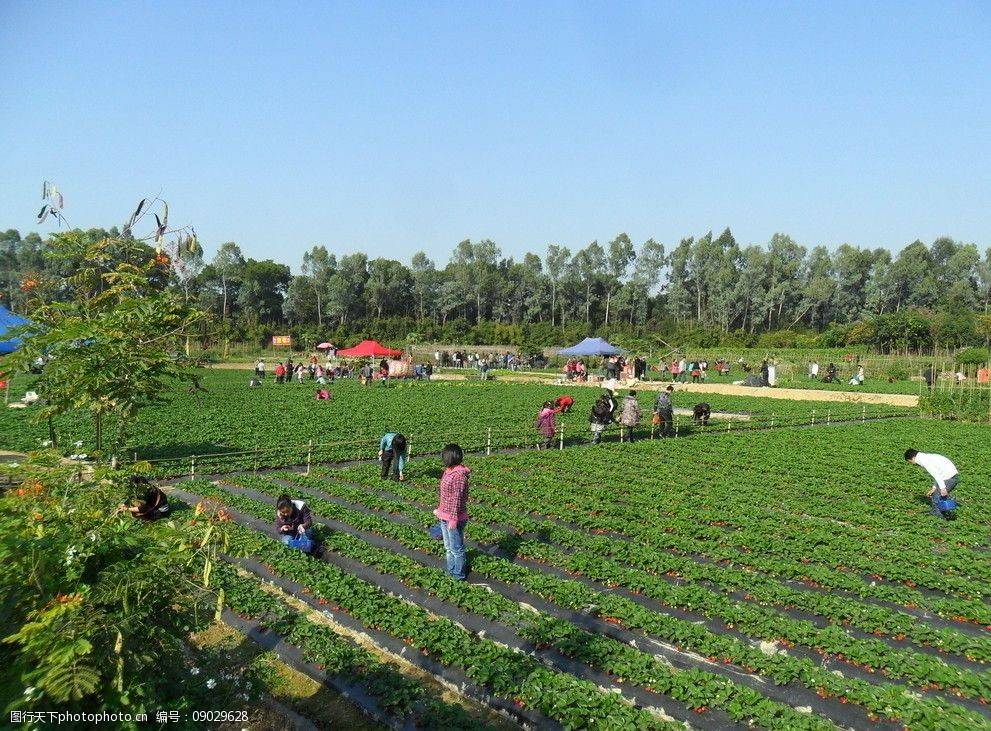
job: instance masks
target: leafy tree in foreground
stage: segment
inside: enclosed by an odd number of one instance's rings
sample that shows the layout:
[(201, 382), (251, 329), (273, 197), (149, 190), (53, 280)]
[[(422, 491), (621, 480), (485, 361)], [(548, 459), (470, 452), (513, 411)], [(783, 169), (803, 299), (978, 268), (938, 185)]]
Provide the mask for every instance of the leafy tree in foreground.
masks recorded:
[[(246, 706), (237, 694), (250, 684), (243, 668), (232, 669), (224, 656), (191, 651), (185, 640), (190, 630), (202, 628), (216, 617), (223, 600), (209, 588), (210, 567), (216, 565), (218, 551), (228, 550), (226, 515), (214, 506), (202, 506), (202, 515), (180, 517), (188, 539), (176, 532), (174, 518), (151, 527), (114, 510), (130, 491), (119, 484), (119, 474), (97, 467), (94, 480), (76, 481), (73, 467), (61, 464), (57, 454), (47, 451), (32, 454), (22, 466), (0, 465), (0, 474), (17, 484), (0, 496), (0, 591), (5, 599), (0, 624), (0, 705), (6, 714), (17, 711), (149, 713), (164, 709), (188, 711), (226, 702), (229, 708)], [(222, 662), (235, 681), (204, 684)], [(150, 728), (151, 724), (119, 722), (106, 727), (120, 729)], [(202, 724), (178, 723), (175, 728), (202, 728)], [(66, 723), (69, 728), (92, 728), (94, 724)], [(203, 526), (191, 529), (183, 517)]]
[[(129, 235), (130, 224), (121, 237), (92, 240), (76, 230), (52, 236), (45, 258), (77, 262), (74, 272), (66, 278), (31, 279), (23, 283), (33, 296), (29, 325), (23, 327), (24, 346), (13, 358), (15, 365), (26, 366), (40, 356), (48, 361), (35, 386), (44, 402), (36, 418), (49, 419), (79, 409), (90, 411), (95, 422), (97, 455), (116, 454), (123, 448), (128, 429), (142, 406), (162, 399), (177, 381), (198, 385), (195, 374), (177, 357), (188, 333), (193, 333), (204, 315), (186, 303), (181, 293), (163, 286), (174, 260), (162, 251), (149, 257), (149, 247)], [(108, 446), (103, 429), (111, 423), (114, 429)], [(160, 245), (164, 228), (160, 223), (155, 236)], [(174, 246), (176, 254), (196, 247)], [(53, 427), (52, 440), (57, 442)]]

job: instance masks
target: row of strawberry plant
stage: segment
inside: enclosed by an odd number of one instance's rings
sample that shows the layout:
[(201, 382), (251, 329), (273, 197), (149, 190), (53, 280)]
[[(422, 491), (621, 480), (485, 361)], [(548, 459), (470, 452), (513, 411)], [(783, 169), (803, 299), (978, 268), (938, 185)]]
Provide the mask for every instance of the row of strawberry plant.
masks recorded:
[[(980, 726), (989, 725), (986, 720), (962, 708), (939, 699), (923, 699), (911, 696), (900, 686), (873, 683), (830, 673), (811, 660), (780, 654), (768, 655), (744, 641), (728, 635), (717, 634), (693, 622), (654, 611), (633, 600), (611, 593), (600, 592), (579, 581), (564, 579), (493, 556), (473, 555), (473, 570), (493, 579), (519, 585), (532, 594), (574, 611), (585, 612), (590, 606), (597, 607), (596, 613), (630, 629), (660, 638), (718, 661), (733, 662), (750, 671), (773, 678), (777, 684), (799, 682), (827, 697), (836, 696), (864, 706), (870, 713), (896, 716), (907, 722), (947, 714)], [(310, 497), (310, 505), (319, 513), (353, 526), (401, 541), (403, 530), (393, 520), (348, 509), (336, 503)], [(434, 518), (424, 511), (420, 518), (420, 525), (428, 525)], [(273, 494), (284, 487), (272, 485)]]
[[(319, 530), (320, 543), (327, 549), (397, 578), (406, 586), (421, 590), (465, 611), (508, 626), (522, 637), (529, 638), (539, 621), (541, 629), (569, 634), (573, 641), (569, 645), (557, 648), (563, 654), (616, 677), (622, 682), (638, 684), (651, 692), (663, 693), (699, 712), (709, 707), (724, 710), (735, 721), (749, 720), (749, 725), (769, 728), (810, 729), (834, 728), (833, 724), (821, 718), (798, 712), (787, 705), (770, 700), (751, 688), (737, 684), (725, 677), (699, 670), (679, 671), (649, 654), (613, 640), (605, 640), (564, 620), (521, 608), (519, 604), (479, 586), (451, 580), (441, 569), (429, 567), (397, 553), (372, 546), (349, 534), (326, 530)], [(262, 517), (271, 512), (271, 505), (242, 497), (237, 503), (239, 508), (256, 517)], [(414, 543), (420, 550), (440, 553), (436, 542), (424, 543), (421, 534)], [(244, 548), (256, 551), (258, 537)], [(217, 497), (224, 499), (233, 494), (229, 492)]]
[[(700, 544), (697, 552), (704, 554), (707, 548), (745, 548), (749, 551), (758, 551), (765, 556), (791, 560), (809, 558), (808, 545), (796, 539), (794, 530), (776, 536), (748, 522), (747, 515), (761, 512), (743, 504), (712, 511), (708, 516), (699, 510), (693, 498), (682, 495), (664, 495), (663, 508), (641, 508), (634, 499), (632, 504), (616, 504), (614, 495), (596, 495), (592, 489), (582, 493), (579, 509), (569, 509), (569, 519), (604, 516), (625, 521), (633, 510), (641, 509), (652, 517), (653, 526), (677, 529), (678, 536), (696, 538)], [(962, 598), (981, 597), (991, 594), (986, 581), (953, 575), (946, 568), (927, 565), (919, 566), (898, 558), (893, 552), (887, 552), (887, 556), (853, 551), (848, 544), (836, 544), (829, 550), (829, 531), (821, 527), (814, 535), (821, 556), (828, 552), (835, 565), (840, 565), (866, 573), (935, 590), (956, 594)], [(558, 500), (560, 496), (559, 477), (533, 478), (532, 474), (525, 480), (506, 476), (500, 465), (479, 460), (476, 484), (486, 484), (496, 490), (525, 490), (527, 499), (538, 498), (550, 514), (565, 517)], [(713, 529), (710, 523), (731, 520), (737, 528), (731, 531)], [(721, 478), (728, 491), (736, 488), (727, 478)], [(720, 480), (709, 482), (709, 489), (718, 488)], [(758, 494), (751, 499), (758, 501), (771, 499)], [(673, 513), (671, 517), (664, 518), (664, 512)], [(647, 501), (653, 492), (645, 491)], [(693, 517), (688, 521), (681, 515)], [(609, 488), (598, 488), (608, 493)]]
[[(535, 541), (521, 541), (516, 549), (517, 555), (549, 564), (577, 575), (582, 575), (607, 586), (622, 586), (647, 596), (669, 607), (698, 612), (709, 618), (717, 618), (744, 634), (766, 640), (783, 640), (790, 644), (806, 646), (820, 653), (833, 655), (871, 671), (879, 670), (892, 677), (903, 678), (914, 684), (950, 688), (961, 694), (977, 698), (991, 696), (991, 679), (969, 670), (950, 666), (938, 658), (908, 650), (896, 649), (879, 640), (866, 640), (853, 637), (835, 624), (821, 629), (809, 621), (792, 619), (771, 609), (735, 600), (697, 585), (676, 586), (665, 580), (640, 570), (628, 569), (610, 560), (583, 553), (568, 555), (549, 545)], [(396, 507), (414, 520), (429, 521), (430, 512), (406, 505)], [(492, 531), (479, 539), (497, 546), (506, 535), (499, 531)], [(311, 477), (286, 474), (296, 482), (315, 485)], [(344, 487), (350, 498), (363, 503), (364, 499), (351, 488)], [(320, 487), (335, 489), (329, 483), (321, 481)]]
[[(758, 472), (716, 462), (707, 453), (701, 466), (697, 457), (693, 458), (694, 467), (719, 467), (712, 470), (717, 476), (707, 482), (704, 490), (690, 490), (674, 499), (672, 504), (685, 507), (699, 523), (718, 523), (734, 529), (756, 532), (777, 549), (794, 552), (805, 549), (807, 542), (795, 534), (808, 529), (809, 497), (804, 491), (793, 497), (789, 494), (797, 487), (785, 476), (777, 477), (769, 489), (763, 486), (771, 481), (766, 467)], [(914, 530), (894, 548), (890, 542), (892, 526), (885, 524), (885, 530), (858, 527), (835, 519), (834, 498), (814, 481), (815, 493), (827, 499), (832, 513), (821, 519), (828, 530), (814, 531), (815, 550), (828, 550), (837, 558), (850, 551), (852, 540), (860, 550), (855, 554), (866, 560), (893, 560), (925, 567), (933, 561), (932, 544), (927, 540), (919, 540)], [(582, 470), (574, 475), (574, 485), (584, 494), (583, 504), (591, 506), (599, 501), (613, 503), (618, 499), (615, 491), (601, 490), (605, 480), (621, 467), (624, 474), (623, 506), (663, 516), (673, 501), (660, 501), (662, 488), (656, 486), (651, 472), (610, 453), (592, 461), (582, 461)], [(940, 552), (940, 571), (949, 574), (966, 572), (974, 578), (991, 580), (991, 565), (976, 559), (984, 558), (971, 548), (951, 545)], [(530, 475), (556, 478), (560, 473), (560, 463), (519, 459), (526, 462)], [(745, 496), (736, 496), (730, 505), (721, 498), (741, 483), (754, 485)], [(679, 457), (689, 456), (684, 450), (672, 450), (667, 459), (667, 469), (677, 470)], [(773, 504), (775, 508), (772, 512), (759, 506)], [(732, 481), (720, 476), (724, 473), (732, 473)], [(499, 479), (506, 479), (502, 471)]]
[[(744, 514), (733, 521), (741, 528), (728, 530), (695, 520), (695, 507), (677, 495), (664, 496), (669, 516), (651, 520), (650, 527), (655, 534), (668, 533), (667, 542), (679, 544), (678, 549), (688, 553), (711, 556), (716, 554), (748, 564), (754, 564), (753, 554), (760, 554), (772, 568), (776, 561), (811, 563), (808, 555), (817, 549), (804, 549), (797, 534), (789, 547), (787, 539), (773, 544), (759, 531), (747, 529)], [(570, 500), (562, 500), (559, 479), (520, 478), (520, 465), (515, 465), (515, 478), (488, 461), (478, 461), (475, 484), (489, 488), (483, 495), (476, 490), (479, 500), (494, 500), (492, 493), (502, 493), (514, 499), (513, 506), (538, 504), (546, 507), (545, 515), (562, 518), (593, 530), (605, 528), (640, 538), (644, 524), (629, 521), (627, 516), (636, 511), (626, 504), (594, 503), (594, 497), (584, 493), (578, 499), (569, 491)], [(894, 561), (860, 561), (848, 552), (841, 556), (818, 557), (833, 566), (856, 567), (875, 578), (886, 577), (937, 591), (955, 590), (966, 596), (979, 596), (988, 592), (985, 583), (952, 576), (930, 567), (917, 567)], [(729, 507), (712, 516), (711, 524), (733, 519), (734, 507)], [(828, 531), (822, 527), (805, 540), (813, 542)], [(968, 605), (980, 613), (983, 602)], [(608, 518), (611, 526), (600, 525)], [(840, 580), (849, 584), (849, 576)], [(714, 520), (718, 514), (724, 521)]]
[[(767, 555), (763, 549), (756, 550), (744, 541), (737, 547), (727, 545), (723, 538), (725, 531), (681, 517), (670, 518), (661, 525), (629, 521), (627, 512), (618, 509), (608, 516), (604, 510), (589, 511), (577, 503), (573, 494), (562, 497), (556, 485), (512, 485), (508, 488), (492, 486), (492, 475), (486, 471), (487, 465), (479, 469), (489, 480), (489, 485), (475, 483), (472, 500), (481, 506), (495, 505), (519, 512), (499, 518), (496, 522), (508, 522), (522, 530), (543, 533), (556, 529), (552, 518), (597, 534), (596, 550), (610, 551), (615, 544), (624, 550), (631, 539), (644, 551), (644, 555), (656, 556), (658, 551), (674, 552), (684, 556), (698, 556), (726, 565), (743, 567), (749, 575), (758, 572), (766, 576), (795, 580), (826, 589), (847, 591), (862, 597), (894, 602), (910, 608), (923, 607), (947, 618), (991, 624), (991, 607), (980, 601), (926, 594), (912, 587), (879, 584), (839, 568), (813, 564), (803, 557), (790, 560)], [(347, 472), (367, 485), (377, 484), (369, 471), (364, 468)], [(414, 479), (411, 489), (418, 490), (420, 500), (428, 488), (426, 483)], [(548, 513), (539, 515), (543, 522), (530, 517), (534, 505), (541, 505)], [(339, 471), (322, 473), (339, 477)], [(616, 538), (611, 540), (605, 533), (613, 534)], [(406, 498), (416, 497), (407, 492)]]
[[(367, 626), (399, 638), (450, 667), (455, 667), (496, 695), (533, 709), (571, 728), (645, 728), (674, 730), (678, 725), (662, 721), (647, 711), (636, 708), (614, 694), (602, 692), (594, 684), (548, 668), (535, 659), (473, 634), (448, 619), (435, 617), (420, 607), (408, 603), (330, 564), (319, 561), (298, 551), (289, 550), (273, 539), (249, 542), (252, 555), (274, 573), (304, 586), (316, 597), (337, 606)], [(220, 500), (239, 510), (256, 511), (258, 518), (271, 518), (272, 506), (228, 493), (205, 481), (183, 482), (183, 488)], [(562, 698), (570, 699), (570, 703), (561, 703)]]
[[(244, 576), (232, 566), (222, 562), (211, 562), (208, 571), (202, 555), (198, 555), (184, 569), (191, 575), (207, 578), (216, 595), (218, 608), (225, 606), (242, 618), (258, 620), (289, 643), (303, 650), (305, 659), (331, 675), (360, 686), (386, 714), (396, 719), (407, 719), (417, 726), (465, 729), (485, 729), (488, 725), (473, 717), (462, 705), (445, 702), (441, 693), (406, 675), (397, 667), (379, 660), (373, 653), (338, 634), (325, 624), (312, 621), (305, 614), (291, 607), (271, 592), (262, 589), (257, 579)], [(205, 543), (220, 522), (228, 547), (232, 542), (230, 515), (219, 509), (185, 519), (191, 513), (184, 504), (173, 499), (173, 519), (152, 524), (149, 529), (174, 535), (190, 547)]]
[[(759, 574), (730, 566), (704, 563), (672, 554), (659, 554), (644, 550), (642, 545), (628, 541), (611, 540), (602, 536), (592, 536), (551, 521), (537, 521), (506, 510), (484, 506), (473, 507), (473, 520), (492, 525), (512, 525), (520, 532), (540, 535), (542, 539), (590, 557), (608, 556), (621, 563), (653, 574), (712, 584), (726, 591), (745, 591), (753, 601), (809, 612), (829, 620), (853, 626), (878, 636), (893, 636), (899, 641), (907, 639), (920, 646), (934, 646), (941, 652), (957, 654), (971, 661), (991, 662), (991, 638), (973, 636), (951, 629), (936, 629), (918, 621), (913, 615), (816, 591), (799, 590), (782, 585)], [(365, 506), (393, 513), (403, 508), (405, 504), (366, 492), (338, 492), (345, 497), (361, 499)], [(389, 488), (407, 502), (424, 507), (425, 490), (393, 483)], [(308, 485), (316, 487), (322, 484), (306, 481)], [(296, 477), (286, 474), (284, 478), (292, 480)]]

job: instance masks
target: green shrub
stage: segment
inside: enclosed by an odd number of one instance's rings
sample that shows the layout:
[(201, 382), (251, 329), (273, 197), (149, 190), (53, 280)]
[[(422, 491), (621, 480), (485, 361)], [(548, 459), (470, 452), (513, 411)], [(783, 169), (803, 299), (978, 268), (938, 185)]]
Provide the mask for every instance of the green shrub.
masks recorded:
[(981, 348), (971, 347), (957, 353), (954, 359), (955, 364), (962, 365), (968, 365), (979, 366), (989, 362), (989, 351), (985, 348)]

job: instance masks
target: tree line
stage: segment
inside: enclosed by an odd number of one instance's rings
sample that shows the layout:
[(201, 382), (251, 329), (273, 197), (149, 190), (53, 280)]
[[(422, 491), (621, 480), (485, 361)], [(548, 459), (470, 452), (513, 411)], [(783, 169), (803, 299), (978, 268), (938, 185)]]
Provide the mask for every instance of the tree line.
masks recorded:
[[(917, 350), (987, 343), (991, 333), (991, 248), (981, 254), (976, 245), (942, 237), (928, 245), (916, 240), (894, 255), (886, 249), (805, 247), (784, 234), (776, 234), (764, 245), (740, 246), (728, 228), (721, 233), (685, 238), (669, 249), (651, 238), (637, 245), (623, 232), (604, 245), (595, 240), (577, 251), (551, 243), (542, 254), (527, 253), (520, 260), (504, 256), (492, 240), (460, 241), (442, 266), (418, 251), (408, 263), (356, 253), (337, 256), (322, 245), (304, 252), (299, 273), (294, 275), (286, 264), (246, 257), (235, 242), (222, 243), (209, 260), (200, 251), (171, 261), (163, 282), (212, 315), (212, 324), (203, 337), (264, 342), (272, 332), (290, 331), (300, 339), (347, 339), (363, 336), (466, 342), (523, 345), (561, 345), (588, 334), (632, 338), (665, 337), (677, 344), (870, 345), (880, 350)], [(15, 312), (27, 298), (22, 284), (29, 279), (66, 275), (73, 262), (52, 262), (43, 256), (47, 243), (38, 233), (21, 234), (13, 229), (0, 233), (0, 294)], [(116, 229), (80, 232), (91, 241), (122, 236)]]

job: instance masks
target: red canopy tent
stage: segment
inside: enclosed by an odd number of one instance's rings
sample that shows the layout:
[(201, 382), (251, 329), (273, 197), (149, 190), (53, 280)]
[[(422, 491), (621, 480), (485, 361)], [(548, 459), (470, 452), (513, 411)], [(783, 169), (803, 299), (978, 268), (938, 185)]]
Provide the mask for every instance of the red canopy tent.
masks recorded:
[(402, 355), (402, 351), (390, 349), (373, 340), (366, 340), (351, 348), (337, 351), (337, 357), (361, 357), (398, 356)]

